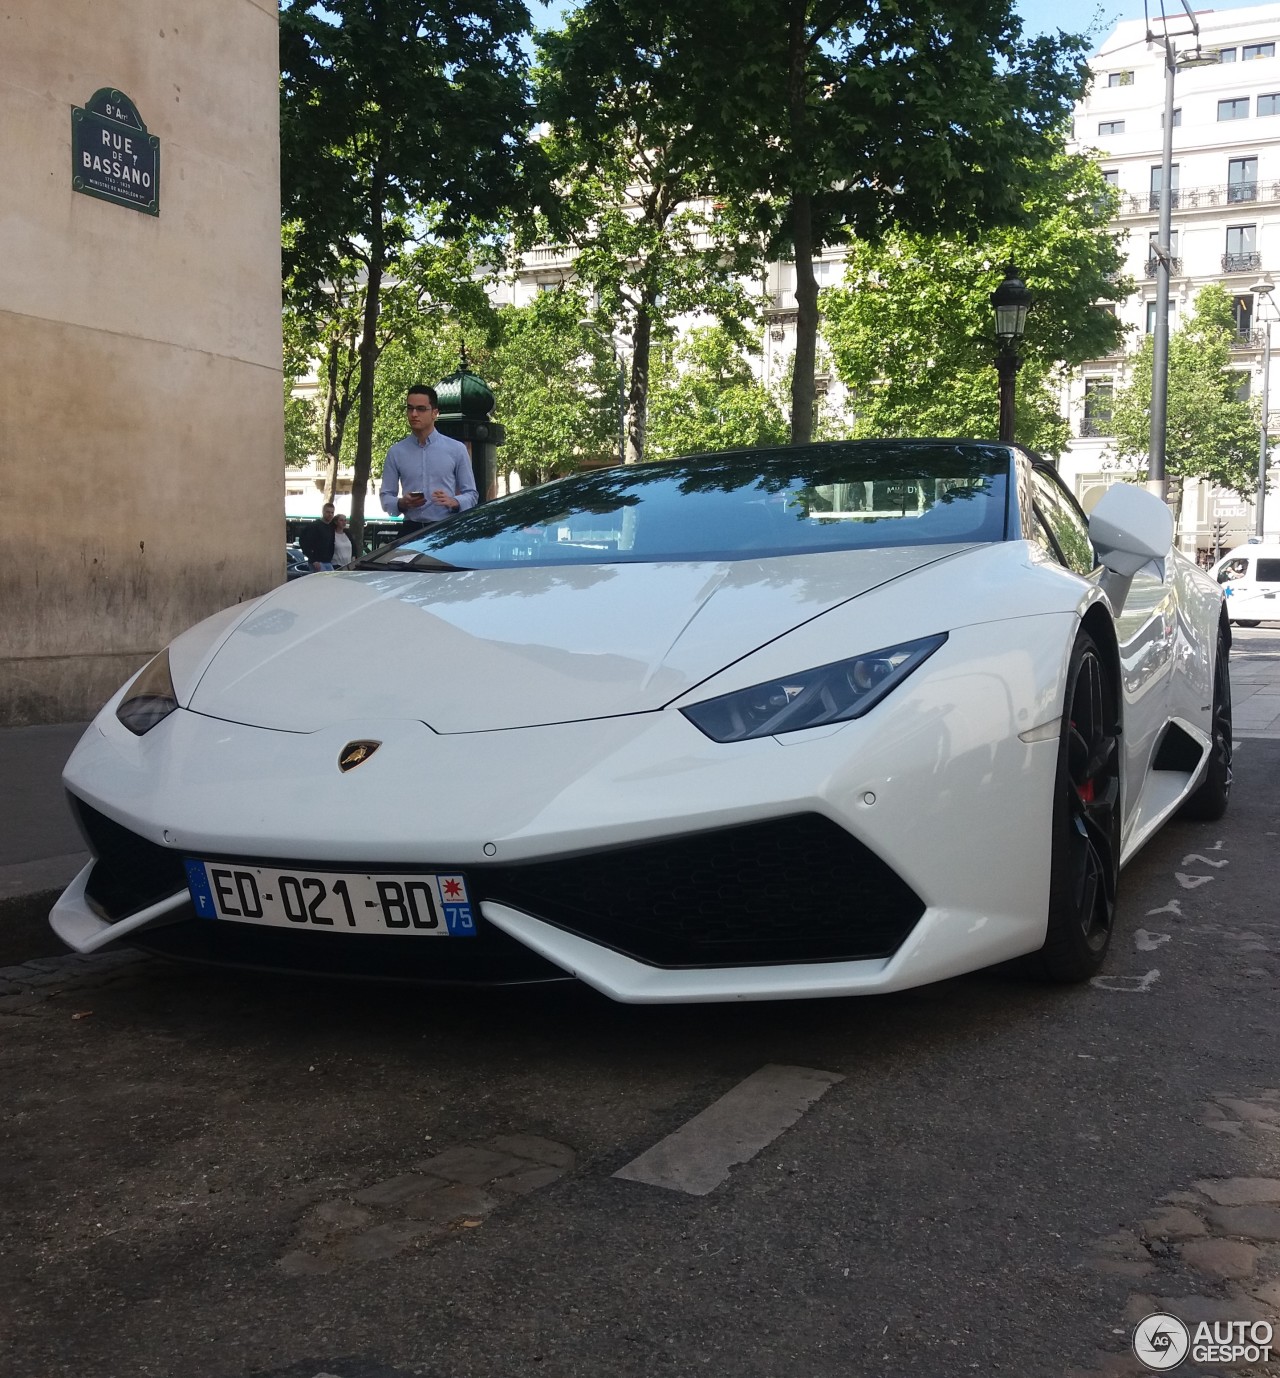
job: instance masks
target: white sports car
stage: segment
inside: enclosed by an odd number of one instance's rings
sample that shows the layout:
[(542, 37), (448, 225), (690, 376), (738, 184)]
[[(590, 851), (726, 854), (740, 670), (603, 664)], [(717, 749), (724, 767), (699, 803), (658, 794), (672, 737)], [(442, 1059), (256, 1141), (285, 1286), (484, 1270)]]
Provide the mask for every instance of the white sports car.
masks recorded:
[(1118, 870), (1175, 811), (1219, 817), (1231, 782), (1230, 632), (1218, 585), (1173, 549), (1169, 510), (1143, 488), (1114, 485), (1087, 520), (1052, 468), (1016, 447), (971, 440), (844, 442), (724, 453), (582, 474), (481, 506), (371, 556), (356, 571), (308, 577), (214, 616), (174, 640), (107, 704), (69, 759), (64, 781), (95, 857), (56, 904), (51, 924), (79, 952), (121, 941), (169, 956), (296, 971), (454, 982), (516, 982), (575, 977), (619, 1000), (641, 1002), (796, 998), (898, 990), (1028, 954), (1053, 979), (1083, 980), (1100, 967), (1113, 930)]

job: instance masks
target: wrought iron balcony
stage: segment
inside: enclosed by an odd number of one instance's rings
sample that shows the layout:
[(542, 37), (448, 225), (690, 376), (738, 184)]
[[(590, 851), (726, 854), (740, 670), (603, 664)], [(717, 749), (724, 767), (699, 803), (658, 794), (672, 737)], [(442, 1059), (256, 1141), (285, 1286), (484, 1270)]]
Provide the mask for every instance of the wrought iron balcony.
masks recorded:
[(1263, 347), (1265, 339), (1265, 331), (1261, 329), (1243, 328), (1236, 331), (1229, 342), (1232, 349), (1257, 349)]
[[(1280, 181), (1264, 181), (1255, 179), (1225, 184), (1178, 188), (1172, 190), (1171, 209), (1185, 210), (1230, 206), (1234, 204), (1280, 201)], [(1151, 191), (1145, 194), (1120, 193), (1117, 213), (1122, 216), (1141, 215), (1160, 210), (1160, 191)]]
[(1113, 434), (1111, 413), (1106, 414), (1086, 415), (1081, 420), (1079, 434), (1081, 438), (1093, 438), (1109, 436)]
[[(1155, 255), (1151, 255), (1146, 262), (1145, 277), (1152, 278), (1157, 275), (1158, 265), (1158, 259)], [(1168, 260), (1170, 273), (1174, 275), (1182, 273), (1182, 261), (1180, 257), (1170, 256)]]
[(1228, 273), (1257, 272), (1261, 267), (1261, 255), (1257, 252), (1248, 252), (1244, 253), (1224, 254), (1221, 259), (1222, 271)]

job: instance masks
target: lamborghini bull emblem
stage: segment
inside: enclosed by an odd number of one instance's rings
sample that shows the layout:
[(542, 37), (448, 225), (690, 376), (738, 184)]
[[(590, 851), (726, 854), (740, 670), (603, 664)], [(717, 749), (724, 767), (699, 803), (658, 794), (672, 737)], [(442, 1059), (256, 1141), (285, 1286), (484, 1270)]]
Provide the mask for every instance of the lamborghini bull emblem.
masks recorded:
[(340, 754), (338, 763), (341, 772), (345, 773), (365, 762), (381, 745), (380, 741), (364, 740), (350, 742), (345, 746)]

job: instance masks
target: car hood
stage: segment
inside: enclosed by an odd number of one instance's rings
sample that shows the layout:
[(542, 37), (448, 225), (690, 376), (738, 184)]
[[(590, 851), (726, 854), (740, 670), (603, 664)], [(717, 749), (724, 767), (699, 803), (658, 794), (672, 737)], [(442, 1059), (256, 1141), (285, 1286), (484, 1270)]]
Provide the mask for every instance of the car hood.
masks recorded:
[(540, 725), (657, 710), (734, 661), (850, 599), (972, 546), (930, 546), (835, 552), (769, 559), (694, 563), (673, 562), (434, 572), (361, 572), (318, 575), (285, 584), (260, 602), (224, 637), (185, 704), (201, 714), (262, 727), (305, 733), (354, 719), (417, 719), (443, 734)]

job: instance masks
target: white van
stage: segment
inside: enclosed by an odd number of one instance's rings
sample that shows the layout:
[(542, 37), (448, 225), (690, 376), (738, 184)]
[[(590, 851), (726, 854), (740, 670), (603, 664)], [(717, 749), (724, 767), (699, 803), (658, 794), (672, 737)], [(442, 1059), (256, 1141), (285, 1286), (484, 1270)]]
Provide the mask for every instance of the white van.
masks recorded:
[(1229, 619), (1232, 623), (1247, 627), (1256, 626), (1263, 620), (1280, 620), (1280, 543), (1245, 544), (1237, 547), (1221, 558), (1210, 572), (1224, 588)]

